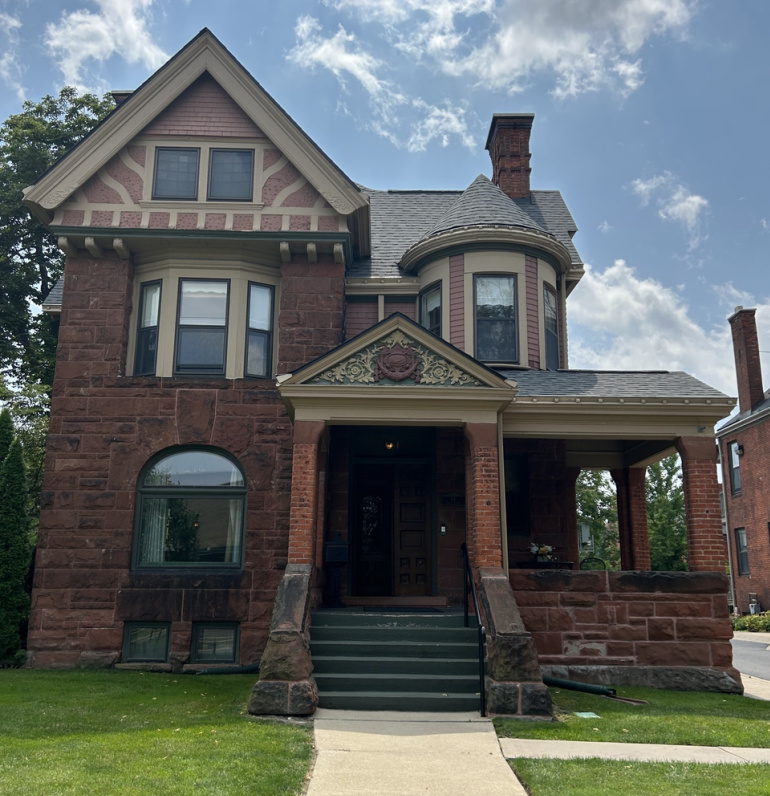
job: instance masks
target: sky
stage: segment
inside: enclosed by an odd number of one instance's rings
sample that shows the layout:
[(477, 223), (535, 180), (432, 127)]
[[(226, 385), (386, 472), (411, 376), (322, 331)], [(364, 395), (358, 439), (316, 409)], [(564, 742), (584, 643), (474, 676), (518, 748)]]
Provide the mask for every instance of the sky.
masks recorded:
[(770, 385), (770, 167), (769, 163), (770, 3), (765, 0), (288, 0), (216, 0), (0, 0), (0, 119), (21, 111), (23, 100), (37, 100), (67, 84), (98, 93), (137, 87), (202, 28), (208, 27), (319, 146), (354, 181), (376, 189), (465, 189), (480, 172), (491, 177), (491, 164), (484, 146), (492, 113), (535, 112), (531, 144), (533, 189), (560, 189), (580, 229), (574, 239), (587, 273), (568, 300), (571, 368), (685, 370), (729, 394), (737, 394), (728, 318), (736, 306), (756, 307), (766, 387)]

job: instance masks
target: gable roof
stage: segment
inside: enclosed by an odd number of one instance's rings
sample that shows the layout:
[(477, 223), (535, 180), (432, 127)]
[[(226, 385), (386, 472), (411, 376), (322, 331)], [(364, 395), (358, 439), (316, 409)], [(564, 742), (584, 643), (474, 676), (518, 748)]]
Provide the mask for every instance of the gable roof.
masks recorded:
[(333, 208), (343, 215), (358, 214), (358, 231), (365, 236), (359, 244), (363, 252), (368, 252), (368, 198), (315, 144), (208, 29), (204, 28), (198, 35), (156, 72), (108, 116), (76, 147), (52, 167), (33, 185), (25, 189), (24, 203), (41, 219), (48, 221), (53, 211), (135, 137), (203, 74), (208, 73), (307, 179)]

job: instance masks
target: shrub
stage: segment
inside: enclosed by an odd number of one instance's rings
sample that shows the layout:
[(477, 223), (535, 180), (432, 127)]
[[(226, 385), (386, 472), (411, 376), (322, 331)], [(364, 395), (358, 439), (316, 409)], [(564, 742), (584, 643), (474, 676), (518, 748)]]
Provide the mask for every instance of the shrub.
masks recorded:
[(733, 629), (737, 631), (762, 632), (770, 632), (770, 612), (764, 612), (759, 614), (749, 615), (732, 618)]

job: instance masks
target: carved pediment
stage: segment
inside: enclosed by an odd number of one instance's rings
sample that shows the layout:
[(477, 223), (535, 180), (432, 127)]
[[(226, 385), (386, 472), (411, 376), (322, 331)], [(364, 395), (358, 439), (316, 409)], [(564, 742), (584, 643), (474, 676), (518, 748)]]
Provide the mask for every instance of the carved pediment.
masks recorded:
[(409, 336), (400, 329), (395, 329), (390, 333), (333, 365), (306, 383), (321, 385), (418, 384), (431, 386), (464, 387), (483, 387), (483, 383), (461, 367)]

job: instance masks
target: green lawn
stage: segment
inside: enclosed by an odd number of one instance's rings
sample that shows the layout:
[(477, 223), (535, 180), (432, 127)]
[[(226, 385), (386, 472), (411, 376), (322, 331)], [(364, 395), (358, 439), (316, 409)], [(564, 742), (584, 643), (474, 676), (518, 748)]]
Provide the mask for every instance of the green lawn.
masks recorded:
[(533, 796), (657, 796), (767, 796), (770, 791), (770, 765), (732, 764), (646, 763), (597, 760), (541, 760), (517, 759), (512, 762), (514, 771)]
[[(498, 734), (503, 737), (539, 738), (546, 739), (722, 746), (770, 747), (770, 702), (734, 695), (693, 692), (678, 692), (636, 688), (620, 688), (617, 695), (649, 701), (646, 705), (633, 705), (579, 692), (550, 688), (558, 721), (550, 722), (533, 722), (517, 720), (494, 719)], [(579, 718), (573, 714), (577, 712), (595, 712), (600, 718)]]
[(298, 794), (301, 790), (311, 761), (312, 733), (310, 727), (250, 719), (244, 707), (256, 675), (198, 676), (115, 671), (54, 671), (0, 670), (0, 789), (5, 796), (53, 796), (92, 793), (96, 796), (220, 794), (224, 796)]

